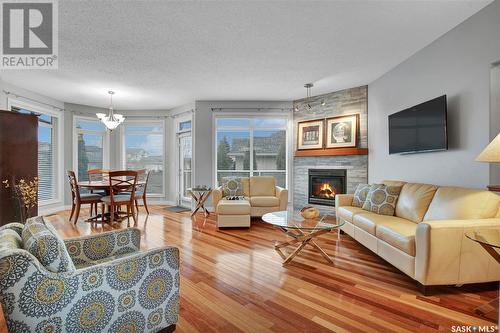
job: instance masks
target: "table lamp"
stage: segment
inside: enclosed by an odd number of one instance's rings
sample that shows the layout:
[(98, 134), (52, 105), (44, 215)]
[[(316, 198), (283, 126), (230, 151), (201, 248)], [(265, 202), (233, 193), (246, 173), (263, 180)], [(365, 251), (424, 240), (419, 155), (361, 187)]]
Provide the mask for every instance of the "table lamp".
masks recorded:
[[(479, 155), (476, 159), (476, 161), (494, 163), (500, 163), (500, 132), (489, 144)], [(488, 188), (491, 191), (500, 192), (500, 185), (489, 185)]]

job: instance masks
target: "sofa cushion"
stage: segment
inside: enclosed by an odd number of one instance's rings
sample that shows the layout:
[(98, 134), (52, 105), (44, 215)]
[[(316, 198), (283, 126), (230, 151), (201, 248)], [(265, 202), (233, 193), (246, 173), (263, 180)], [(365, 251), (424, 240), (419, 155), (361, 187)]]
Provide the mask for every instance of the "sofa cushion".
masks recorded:
[(402, 188), (397, 203), (395, 213), (396, 216), (418, 223), (422, 221), (438, 187), (433, 185), (414, 183), (406, 183)]
[(390, 186), (399, 186), (401, 187), (407, 183), (408, 182), (397, 180), (383, 180), (382, 183), (383, 184)]
[(49, 271), (57, 273), (74, 271), (75, 267), (63, 241), (58, 236), (53, 227), (49, 227), (45, 222), (42, 216), (29, 219), (23, 229), (22, 234), (23, 248), (28, 251), (37, 258), (42, 265)]
[(251, 197), (250, 198), (250, 203), (252, 207), (274, 207), (279, 206), (279, 200), (277, 197), (273, 196), (253, 196)]
[(352, 206), (361, 208), (366, 200), (368, 194), (371, 186), (368, 184), (359, 184), (356, 189), (353, 197)]
[(440, 187), (436, 192), (426, 213), (424, 219), (425, 221), (432, 220), (470, 219), (479, 219), (495, 217), (498, 211), (500, 203), (500, 196), (492, 192), (483, 190), (472, 189), (456, 187)]
[(0, 230), (0, 251), (5, 250), (22, 249), (22, 240), (18, 233), (15, 231), (11, 229), (2, 229), (4, 230)]
[(243, 190), (243, 196), (249, 197), (250, 195), (250, 177), (240, 177), (241, 181)]
[(356, 214), (353, 217), (353, 224), (363, 230), (375, 236), (376, 234), (376, 225), (386, 222), (390, 223), (393, 222), (400, 222), (404, 223), (406, 222), (413, 223), (398, 217), (393, 216), (381, 215), (374, 213), (364, 211)]
[(274, 177), (270, 176), (254, 176), (250, 178), (250, 197), (257, 196), (275, 196), (275, 190), (276, 182)]
[(225, 215), (250, 215), (250, 204), (248, 200), (231, 200), (223, 199), (218, 202), (217, 208), (217, 213)]
[(373, 184), (371, 186), (365, 202), (362, 208), (368, 211), (383, 215), (393, 216), (394, 214), (396, 205), (401, 188), (400, 186), (396, 186), (380, 184)]
[(361, 208), (357, 207), (349, 206), (342, 206), (337, 208), (337, 212), (338, 216), (344, 220), (352, 223), (354, 214), (356, 214), (362, 212), (367, 212)]
[(416, 230), (417, 224), (411, 221), (407, 220), (401, 220), (388, 220), (380, 221), (376, 226), (376, 237), (379, 239), (384, 241), (394, 247), (406, 253), (411, 256), (415, 256), (416, 251), (415, 246), (415, 240)]

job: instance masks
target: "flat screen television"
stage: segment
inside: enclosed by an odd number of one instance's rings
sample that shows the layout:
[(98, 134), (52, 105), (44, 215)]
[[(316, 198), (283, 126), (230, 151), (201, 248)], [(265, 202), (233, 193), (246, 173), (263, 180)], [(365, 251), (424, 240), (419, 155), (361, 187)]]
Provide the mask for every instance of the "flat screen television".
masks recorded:
[(446, 95), (444, 95), (425, 102), (393, 114), (389, 115), (389, 154), (403, 154), (446, 150), (448, 149), (447, 130), (447, 106)]

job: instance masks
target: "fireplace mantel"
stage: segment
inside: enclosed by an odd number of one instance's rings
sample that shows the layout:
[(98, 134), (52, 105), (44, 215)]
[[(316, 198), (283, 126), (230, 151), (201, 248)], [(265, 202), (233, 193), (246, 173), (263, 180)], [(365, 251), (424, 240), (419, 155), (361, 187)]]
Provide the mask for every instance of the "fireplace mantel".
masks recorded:
[(321, 149), (301, 150), (295, 150), (295, 157), (299, 157), (322, 156), (337, 156), (360, 155), (368, 155), (368, 148), (329, 148), (325, 149)]

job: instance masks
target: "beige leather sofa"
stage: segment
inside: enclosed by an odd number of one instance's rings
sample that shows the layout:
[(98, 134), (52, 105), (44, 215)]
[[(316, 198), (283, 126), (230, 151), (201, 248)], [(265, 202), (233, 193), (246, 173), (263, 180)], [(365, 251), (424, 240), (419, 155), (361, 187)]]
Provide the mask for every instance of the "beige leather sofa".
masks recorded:
[(353, 195), (336, 195), (336, 211), (338, 220), (345, 222), (341, 229), (362, 244), (424, 286), (437, 285), (450, 285), (496, 281), (500, 280), (500, 265), (477, 243), (467, 238), (464, 233), (481, 229), (500, 229), (500, 196), (488, 191), (455, 187), (441, 187), (426, 184), (385, 181), (384, 183), (394, 185), (403, 185), (396, 207), (395, 216), (379, 215), (351, 206)]
[(270, 176), (255, 176), (251, 177), (241, 177), (243, 195), (246, 200), (228, 200), (224, 198), (222, 186), (214, 189), (212, 195), (213, 205), (216, 211), (218, 227), (250, 227), (250, 216), (261, 216), (266, 213), (275, 211), (286, 210), (288, 199), (288, 190), (275, 185), (276, 183), (275, 178)]

